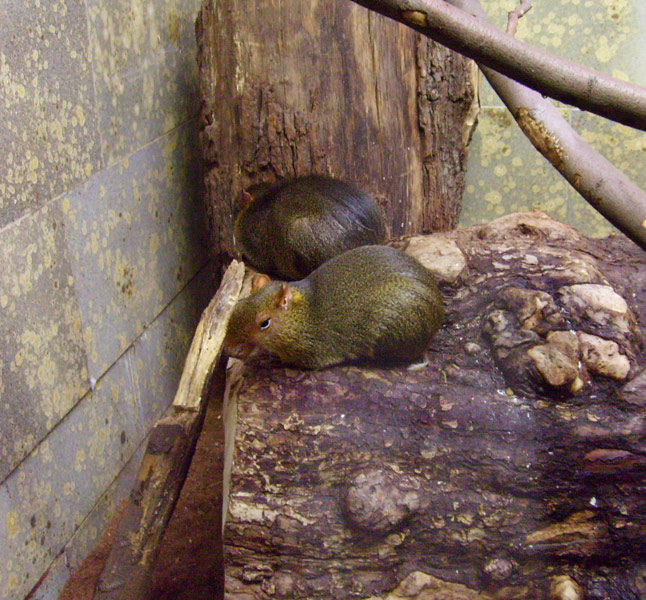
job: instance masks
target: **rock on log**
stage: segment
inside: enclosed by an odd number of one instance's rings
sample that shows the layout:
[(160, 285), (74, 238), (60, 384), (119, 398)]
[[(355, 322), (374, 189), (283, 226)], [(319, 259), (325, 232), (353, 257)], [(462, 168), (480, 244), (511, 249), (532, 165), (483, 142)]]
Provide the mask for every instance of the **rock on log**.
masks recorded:
[(536, 212), (509, 216), (480, 227), (397, 242), (439, 275), (446, 300), (448, 319), (430, 349), (431, 365), (420, 371), (347, 366), (312, 372), (259, 364), (231, 367), (225, 425), (228, 448), (228, 502), (225, 533), (226, 600), (313, 599), (571, 599), (624, 599), (646, 597), (643, 549), (646, 536), (646, 375), (641, 323), (646, 315), (646, 259), (639, 249), (623, 238), (585, 239), (573, 229)]

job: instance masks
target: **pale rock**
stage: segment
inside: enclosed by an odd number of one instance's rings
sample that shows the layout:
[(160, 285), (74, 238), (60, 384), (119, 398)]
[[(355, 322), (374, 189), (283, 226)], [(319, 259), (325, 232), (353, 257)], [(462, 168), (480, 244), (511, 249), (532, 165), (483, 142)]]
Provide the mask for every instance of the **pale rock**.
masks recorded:
[(409, 239), (406, 252), (415, 258), (441, 280), (450, 282), (456, 280), (465, 268), (467, 262), (466, 258), (455, 242), (447, 237), (439, 234), (428, 236), (417, 236)]
[(619, 380), (625, 379), (630, 371), (630, 361), (625, 355), (620, 353), (618, 345), (613, 341), (604, 339), (599, 337), (580, 332), (578, 334), (580, 343), (582, 360), (591, 372), (603, 376)]

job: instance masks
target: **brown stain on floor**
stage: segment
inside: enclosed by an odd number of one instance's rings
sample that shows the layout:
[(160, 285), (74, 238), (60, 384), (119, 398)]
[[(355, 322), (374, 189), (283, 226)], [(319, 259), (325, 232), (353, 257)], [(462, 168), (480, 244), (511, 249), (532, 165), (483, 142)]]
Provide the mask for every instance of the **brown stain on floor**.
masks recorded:
[[(185, 483), (163, 539), (159, 556), (153, 570), (151, 600), (181, 600), (218, 599), (223, 597), (223, 575), (221, 571), (221, 521), (223, 437), (220, 403), (211, 401), (207, 410), (203, 427)], [(116, 528), (125, 506), (124, 502), (92, 552), (67, 582), (57, 600), (92, 600), (96, 583), (109, 553)]]

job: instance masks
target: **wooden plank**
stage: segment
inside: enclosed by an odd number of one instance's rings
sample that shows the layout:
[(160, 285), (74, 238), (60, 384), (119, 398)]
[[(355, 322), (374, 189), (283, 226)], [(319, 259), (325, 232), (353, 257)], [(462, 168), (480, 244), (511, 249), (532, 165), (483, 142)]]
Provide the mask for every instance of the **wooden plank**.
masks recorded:
[(126, 600), (143, 599), (149, 596), (149, 574), (159, 550), (159, 546), (182, 488), (203, 423), (209, 386), (220, 356), (227, 322), (239, 295), (244, 274), (244, 264), (234, 260), (225, 273), (220, 288), (204, 312), (196, 330), (174, 402), (152, 430), (143, 460), (127, 506), (114, 538), (113, 546), (97, 586), (94, 600)]
[(244, 264), (234, 260), (225, 273), (220, 289), (205, 311), (196, 330), (173, 404), (175, 408), (183, 410), (198, 410), (201, 406), (212, 374), (221, 351), (229, 316), (239, 296), (244, 276)]

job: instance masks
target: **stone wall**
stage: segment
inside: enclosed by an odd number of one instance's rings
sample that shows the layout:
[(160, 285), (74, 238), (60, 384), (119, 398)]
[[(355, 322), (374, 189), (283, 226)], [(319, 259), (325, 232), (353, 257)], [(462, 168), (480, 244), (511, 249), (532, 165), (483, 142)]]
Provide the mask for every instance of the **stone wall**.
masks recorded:
[(90, 0), (0, 1), (0, 154), (0, 366), (0, 599), (22, 600), (38, 584), (32, 599), (54, 599), (72, 570), (91, 550), (109, 518), (130, 489), (148, 431), (173, 398), (195, 324), (211, 290), (206, 256), (197, 137), (198, 101), (194, 27), (199, 1)]

